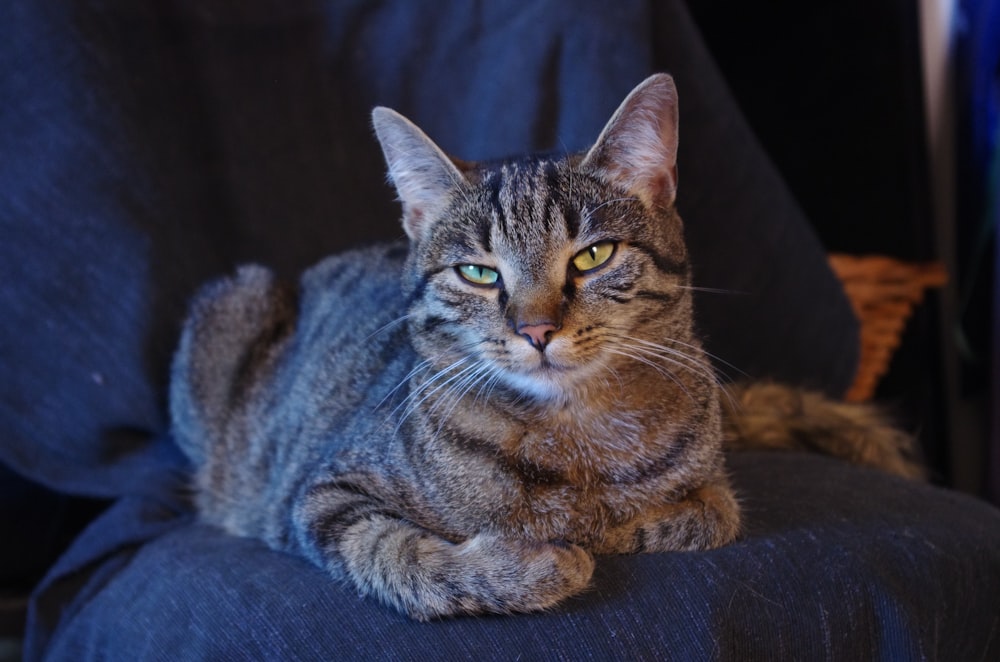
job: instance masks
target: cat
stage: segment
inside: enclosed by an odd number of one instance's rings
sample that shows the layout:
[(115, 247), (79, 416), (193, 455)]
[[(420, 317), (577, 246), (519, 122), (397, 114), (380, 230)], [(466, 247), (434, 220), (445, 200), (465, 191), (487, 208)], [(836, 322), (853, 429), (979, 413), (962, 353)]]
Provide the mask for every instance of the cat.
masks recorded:
[(793, 446), (808, 438), (813, 421), (824, 420), (818, 442), (861, 461), (911, 476), (919, 470), (904, 457), (908, 441), (874, 413), (773, 384), (747, 385), (726, 398), (694, 328), (690, 268), (675, 200), (677, 186), (678, 104), (673, 78), (657, 73), (632, 90), (588, 152), (564, 157), (531, 156), (476, 164), (450, 158), (410, 121), (386, 107), (373, 110), (374, 128), (402, 205), (406, 243), (373, 246), (326, 259), (305, 273), (297, 287), (280, 284), (264, 267), (248, 266), (202, 290), (193, 302), (171, 370), (172, 433), (195, 467), (195, 501), (202, 520), (236, 535), (257, 537), (273, 548), (298, 554), (419, 621), (466, 614), (525, 612), (549, 608), (588, 587), (596, 555), (709, 549), (731, 543), (740, 533), (740, 510), (726, 473), (722, 445)]

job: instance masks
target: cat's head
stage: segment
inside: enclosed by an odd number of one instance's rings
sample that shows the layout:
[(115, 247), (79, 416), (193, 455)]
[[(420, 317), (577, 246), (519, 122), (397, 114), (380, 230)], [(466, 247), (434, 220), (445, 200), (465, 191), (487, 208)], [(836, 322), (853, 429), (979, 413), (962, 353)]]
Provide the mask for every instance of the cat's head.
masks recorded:
[(472, 383), (498, 383), (538, 398), (566, 397), (597, 378), (612, 381), (631, 369), (669, 370), (691, 347), (689, 273), (681, 223), (675, 209), (678, 118), (676, 89), (670, 76), (660, 74), (643, 81), (623, 102), (588, 153), (557, 158), (529, 157), (482, 163), (468, 163), (451, 159), (411, 122), (392, 110), (378, 107), (373, 114), (374, 125), (403, 207), (403, 224), (411, 244), (406, 278), (415, 295), (410, 324), (416, 349), (439, 369), (452, 366)]

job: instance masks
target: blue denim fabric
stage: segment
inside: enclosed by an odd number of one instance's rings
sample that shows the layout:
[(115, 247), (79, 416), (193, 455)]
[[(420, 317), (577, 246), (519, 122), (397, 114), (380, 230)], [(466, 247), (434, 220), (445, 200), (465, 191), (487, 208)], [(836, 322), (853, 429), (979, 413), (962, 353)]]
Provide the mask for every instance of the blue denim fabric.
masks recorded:
[[(420, 624), (331, 580), (309, 562), (183, 519), (162, 519), (166, 511), (125, 502), (106, 514), (83, 536), (37, 593), (27, 656), (65, 660), (354, 660), (387, 659), (554, 660), (618, 659), (655, 660), (823, 660), (996, 659), (1000, 643), (995, 635), (995, 596), (1000, 594), (1000, 512), (971, 498), (810, 455), (747, 453), (731, 457), (734, 480), (746, 510), (746, 532), (736, 544), (712, 552), (599, 557), (592, 589), (548, 613), (505, 617), (461, 618)], [(144, 545), (122, 536), (121, 530), (136, 531), (139, 522), (153, 539)], [(116, 543), (95, 560), (90, 540)]]

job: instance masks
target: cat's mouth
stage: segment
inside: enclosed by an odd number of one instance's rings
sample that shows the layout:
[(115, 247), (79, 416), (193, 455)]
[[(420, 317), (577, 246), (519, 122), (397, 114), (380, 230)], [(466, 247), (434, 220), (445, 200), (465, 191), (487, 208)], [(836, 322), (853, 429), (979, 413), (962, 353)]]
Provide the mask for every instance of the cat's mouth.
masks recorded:
[(576, 370), (579, 366), (554, 355), (554, 352), (546, 351), (538, 353), (537, 357), (529, 361), (522, 361), (519, 365), (520, 371), (528, 375), (545, 376), (553, 377), (560, 375), (566, 375)]
[(565, 361), (544, 351), (536, 358), (519, 362), (515, 368), (504, 371), (507, 382), (517, 390), (540, 399), (554, 399), (563, 397), (573, 392), (580, 381), (588, 378), (598, 366), (593, 362), (582, 363)]
[(546, 381), (564, 379), (568, 378), (573, 371), (573, 367), (559, 363), (543, 356), (536, 361), (529, 365), (523, 364), (519, 365), (516, 369), (510, 372), (518, 377), (525, 379), (530, 379)]
[(546, 354), (542, 354), (539, 360), (539, 363), (535, 370), (545, 373), (558, 372), (565, 372), (571, 369), (569, 366), (561, 365), (555, 362)]

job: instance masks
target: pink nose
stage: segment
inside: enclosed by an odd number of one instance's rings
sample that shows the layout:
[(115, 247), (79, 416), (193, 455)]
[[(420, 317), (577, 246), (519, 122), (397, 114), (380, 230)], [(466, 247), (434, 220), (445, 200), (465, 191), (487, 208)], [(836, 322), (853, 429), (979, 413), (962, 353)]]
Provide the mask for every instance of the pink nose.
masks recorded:
[(517, 327), (517, 333), (528, 339), (532, 346), (539, 350), (543, 350), (547, 344), (552, 333), (558, 330), (557, 326), (548, 322), (534, 324), (522, 324)]

